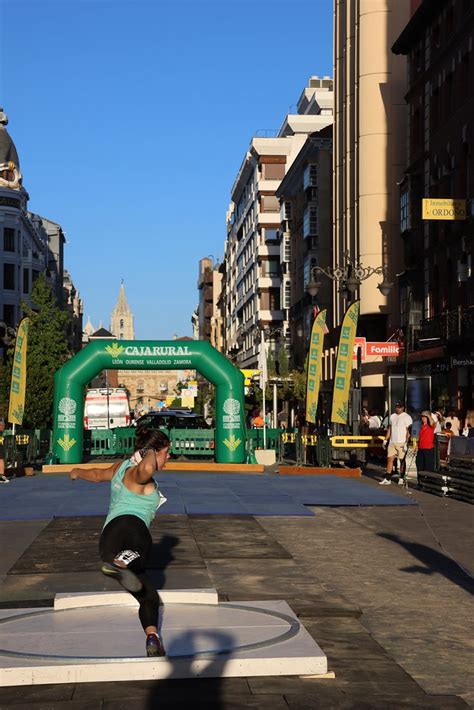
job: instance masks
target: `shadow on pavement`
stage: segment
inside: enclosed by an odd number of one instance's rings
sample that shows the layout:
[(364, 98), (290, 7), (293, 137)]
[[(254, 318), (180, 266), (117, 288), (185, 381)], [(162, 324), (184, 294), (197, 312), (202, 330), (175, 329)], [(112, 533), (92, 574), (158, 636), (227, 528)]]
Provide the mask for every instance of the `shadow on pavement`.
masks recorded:
[(390, 541), (398, 544), (411, 553), (413, 557), (420, 561), (423, 565), (414, 565), (400, 569), (408, 573), (417, 573), (427, 575), (438, 573), (443, 575), (450, 581), (463, 589), (469, 593), (474, 595), (474, 579), (467, 574), (456, 562), (445, 554), (423, 544), (406, 541), (398, 535), (390, 533), (377, 533), (378, 536)]

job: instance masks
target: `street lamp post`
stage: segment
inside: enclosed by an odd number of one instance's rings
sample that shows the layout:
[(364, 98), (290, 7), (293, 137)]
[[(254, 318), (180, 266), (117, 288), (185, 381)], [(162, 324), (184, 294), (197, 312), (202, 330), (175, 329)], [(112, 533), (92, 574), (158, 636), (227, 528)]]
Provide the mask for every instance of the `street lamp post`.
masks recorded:
[[(305, 288), (312, 299), (317, 295), (322, 284), (318, 279), (319, 274), (323, 274), (328, 278), (340, 285), (340, 292), (345, 294), (348, 301), (353, 299), (362, 282), (374, 275), (382, 276), (382, 280), (377, 287), (383, 296), (388, 296), (394, 284), (388, 281), (388, 270), (386, 266), (364, 266), (359, 259), (352, 259), (349, 252), (345, 251), (343, 255), (343, 264), (330, 267), (312, 266), (310, 274), (310, 280)], [(357, 386), (352, 390), (352, 396), (356, 395), (356, 401), (352, 400), (359, 410), (359, 415), (362, 401), (361, 394), (362, 386), (360, 364), (360, 347), (357, 352)]]
[(306, 289), (312, 297), (316, 296), (322, 284), (318, 279), (318, 274), (322, 273), (331, 280), (341, 284), (341, 291), (345, 291), (350, 299), (353, 297), (361, 283), (375, 274), (383, 276), (383, 281), (377, 287), (383, 296), (388, 296), (394, 284), (388, 281), (388, 270), (386, 266), (372, 267), (363, 266), (359, 260), (353, 260), (347, 250), (343, 255), (344, 261), (343, 266), (328, 267), (314, 266), (311, 268), (310, 281), (307, 285)]

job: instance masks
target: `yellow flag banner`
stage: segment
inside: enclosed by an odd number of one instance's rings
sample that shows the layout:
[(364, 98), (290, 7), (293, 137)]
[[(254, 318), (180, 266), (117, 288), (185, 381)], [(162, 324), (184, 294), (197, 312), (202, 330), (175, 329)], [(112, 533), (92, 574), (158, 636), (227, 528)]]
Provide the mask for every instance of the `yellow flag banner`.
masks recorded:
[(360, 306), (360, 302), (356, 301), (350, 305), (345, 314), (341, 328), (336, 365), (336, 369), (333, 390), (333, 397), (331, 418), (331, 422), (345, 424), (347, 423), (349, 395), (351, 381), (353, 361), (353, 350), (357, 327)]
[(23, 421), (26, 385), (27, 336), (28, 337), (29, 318), (24, 318), (20, 323), (17, 333), (13, 362), (11, 381), (8, 420), (11, 423), (21, 425)]
[(324, 337), (326, 326), (326, 310), (322, 310), (318, 314), (314, 321), (311, 333), (308, 363), (306, 398), (306, 422), (315, 423), (318, 403), (321, 374), (322, 360)]

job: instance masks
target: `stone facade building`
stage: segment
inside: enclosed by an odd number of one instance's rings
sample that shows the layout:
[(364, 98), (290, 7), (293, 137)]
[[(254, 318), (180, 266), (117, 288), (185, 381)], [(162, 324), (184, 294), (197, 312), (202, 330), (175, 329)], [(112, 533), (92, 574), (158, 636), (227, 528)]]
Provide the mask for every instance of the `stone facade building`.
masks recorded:
[(65, 237), (60, 225), (46, 218), (28, 211), (29, 196), (22, 183), (22, 177), (17, 150), (6, 128), (8, 121), (6, 114), (0, 108), (0, 320), (12, 329), (17, 326), (22, 317), (21, 300), (25, 301), (28, 305), (32, 305), (31, 293), (34, 282), (40, 274), (44, 274), (53, 291), (59, 307), (67, 311), (70, 317), (67, 336), (71, 350), (78, 351), (81, 345), (82, 319), (82, 302), (69, 274), (64, 267), (64, 249)]
[[(405, 266), (399, 277), (402, 323), (409, 336), (408, 366), (410, 374), (431, 375), (432, 398), (437, 406), (458, 408), (463, 413), (474, 407), (474, 282), (472, 269), (474, 224), (474, 3), (464, 0), (426, 0), (415, 3), (416, 10), (393, 45), (394, 54), (408, 59), (406, 95), (406, 124), (408, 135), (406, 170), (400, 185), (400, 235)], [(464, 211), (455, 219), (423, 218), (422, 199), (429, 200), (464, 200)]]

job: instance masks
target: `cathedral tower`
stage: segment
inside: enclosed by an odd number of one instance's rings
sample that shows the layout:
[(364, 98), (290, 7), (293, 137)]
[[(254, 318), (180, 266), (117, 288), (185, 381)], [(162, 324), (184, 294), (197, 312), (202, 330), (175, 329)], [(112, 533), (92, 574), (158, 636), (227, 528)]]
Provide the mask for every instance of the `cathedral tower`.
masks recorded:
[(122, 340), (135, 340), (134, 325), (134, 318), (126, 299), (123, 280), (122, 279), (118, 300), (112, 312), (110, 330), (117, 339)]

